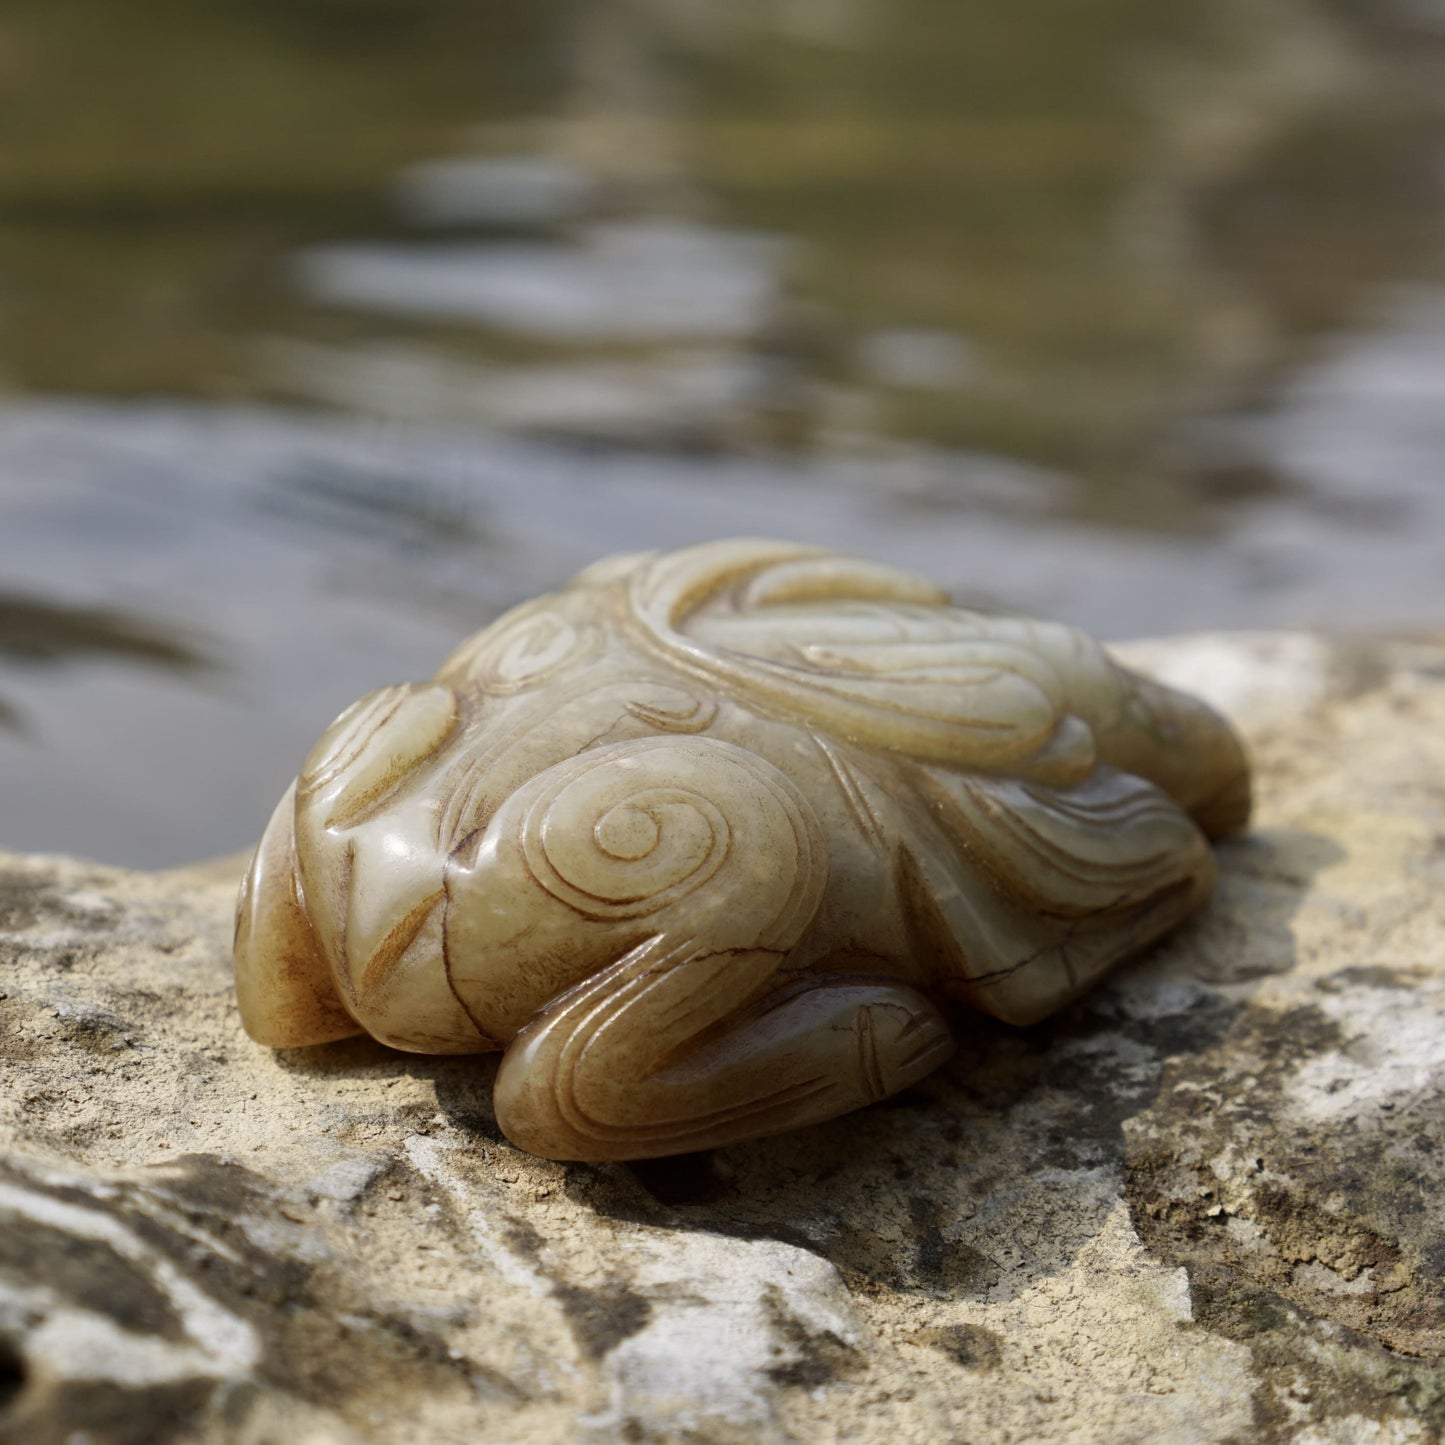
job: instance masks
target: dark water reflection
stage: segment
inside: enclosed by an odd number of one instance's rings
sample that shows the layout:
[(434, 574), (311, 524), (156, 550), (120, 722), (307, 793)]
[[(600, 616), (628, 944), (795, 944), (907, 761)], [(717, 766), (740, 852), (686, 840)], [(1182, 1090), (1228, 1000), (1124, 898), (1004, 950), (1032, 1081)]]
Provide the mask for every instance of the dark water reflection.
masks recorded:
[(1440, 627), (1445, 610), (1445, 10), (1435, 1), (1228, 0), (969, 6), (950, 0), (488, 0), (302, 0), (197, 6), (178, 0), (15, 0), (0, 23), (0, 517), (0, 655), (0, 845), (66, 849), (150, 864), (244, 845), (317, 728), (356, 692), (430, 670), (459, 633), (602, 551), (749, 531), (823, 540), (925, 568), (968, 595), (1056, 613), (1113, 635), (1215, 626)]
[[(52, 667), (101, 658), (113, 659), (181, 673), (206, 673), (218, 668), (218, 662), (174, 624), (160, 619), (129, 616), (108, 609), (59, 605), (43, 599), (0, 591), (0, 666)], [(34, 735), (23, 711), (0, 699), (0, 729), (18, 733), (28, 742)]]
[(0, 659), (32, 665), (51, 665), (104, 655), (183, 672), (192, 672), (216, 666), (178, 628), (159, 620), (131, 617), (98, 608), (68, 607), (26, 596), (0, 592)]

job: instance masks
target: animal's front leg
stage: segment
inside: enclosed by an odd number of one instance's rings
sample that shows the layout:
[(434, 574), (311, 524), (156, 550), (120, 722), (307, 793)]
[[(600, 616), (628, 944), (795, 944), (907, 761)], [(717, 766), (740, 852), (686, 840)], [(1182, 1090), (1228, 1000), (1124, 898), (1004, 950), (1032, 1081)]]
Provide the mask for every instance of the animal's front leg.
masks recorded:
[(237, 999), (243, 1024), (252, 1037), (271, 1047), (284, 1048), (315, 1044), (353, 1036), (364, 1031), (346, 1009), (297, 889), (293, 789), (289, 789), (275, 810), (246, 871), (238, 901), (234, 950)]
[(658, 936), (544, 1010), (509, 1046), (494, 1089), (498, 1120), (512, 1142), (543, 1157), (592, 1160), (641, 1158), (713, 1147), (822, 1121), (900, 1090), (930, 1072), (952, 1052), (953, 1042), (941, 1013), (921, 994), (892, 980), (833, 976), (799, 979), (768, 989), (780, 961), (776, 953), (740, 950), (713, 953), (699, 940), (676, 942)]

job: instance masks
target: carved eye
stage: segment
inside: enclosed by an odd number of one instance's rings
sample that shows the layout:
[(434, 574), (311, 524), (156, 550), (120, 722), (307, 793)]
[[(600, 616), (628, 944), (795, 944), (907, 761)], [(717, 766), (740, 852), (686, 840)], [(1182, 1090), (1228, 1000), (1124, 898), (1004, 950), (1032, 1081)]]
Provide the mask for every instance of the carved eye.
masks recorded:
[(394, 685), (370, 694), (341, 714), (307, 756), (298, 781), (298, 796), (304, 799), (326, 794), (328, 828), (345, 826), (401, 780), (415, 766), (437, 751), (456, 727), (457, 697), (450, 687), (433, 683), (421, 685)]
[(438, 675), (449, 680), (463, 680), (491, 694), (508, 695), (534, 688), (563, 670), (591, 649), (593, 631), (551, 611), (532, 611), (510, 619), (504, 618), (452, 655)]

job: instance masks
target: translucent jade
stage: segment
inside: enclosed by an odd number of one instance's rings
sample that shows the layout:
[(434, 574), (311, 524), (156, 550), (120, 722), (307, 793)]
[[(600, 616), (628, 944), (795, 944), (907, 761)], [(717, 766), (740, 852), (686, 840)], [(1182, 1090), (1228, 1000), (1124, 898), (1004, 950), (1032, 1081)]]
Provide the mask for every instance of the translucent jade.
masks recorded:
[(522, 1148), (557, 1159), (627, 1159), (717, 1146), (825, 1120), (914, 1084), (953, 1052), (950, 1000), (1025, 1025), (1059, 1008), (1198, 907), (1214, 883), (1210, 839), (1243, 827), (1249, 812), (1248, 764), (1234, 732), (1203, 703), (1126, 671), (1092, 640), (1067, 626), (956, 607), (930, 582), (889, 567), (783, 542), (733, 541), (602, 561), (553, 594), (518, 607), (464, 643), (431, 682), (384, 687), (347, 710), (316, 744), (268, 825), (242, 887), (234, 958), (244, 1026), (264, 1044), (292, 1048), (366, 1032), (394, 1048), (435, 1054), (504, 1050), (494, 1090), (499, 1125)]

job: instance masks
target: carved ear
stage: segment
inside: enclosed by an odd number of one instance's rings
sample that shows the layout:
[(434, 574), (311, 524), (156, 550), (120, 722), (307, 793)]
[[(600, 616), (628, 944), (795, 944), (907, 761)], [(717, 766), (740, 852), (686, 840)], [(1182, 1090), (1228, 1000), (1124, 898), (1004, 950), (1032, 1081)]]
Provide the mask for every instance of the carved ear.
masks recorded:
[(234, 956), (236, 994), (243, 1024), (254, 1040), (277, 1049), (337, 1040), (364, 1032), (345, 1010), (298, 893), (294, 843), (295, 788), (293, 784), (274, 811), (242, 883), (238, 904)]

